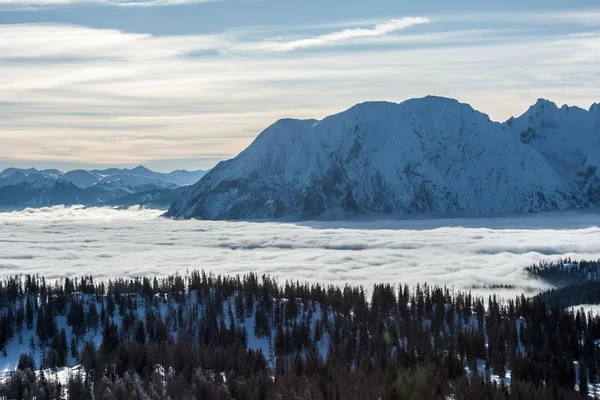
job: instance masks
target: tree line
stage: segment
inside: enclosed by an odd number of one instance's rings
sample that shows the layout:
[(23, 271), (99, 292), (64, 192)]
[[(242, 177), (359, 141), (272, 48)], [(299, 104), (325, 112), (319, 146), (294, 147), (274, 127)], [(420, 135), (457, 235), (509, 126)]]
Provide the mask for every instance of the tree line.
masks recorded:
[[(21, 399), (357, 399), (573, 399), (588, 395), (588, 386), (598, 383), (600, 317), (575, 310), (541, 296), (504, 299), (494, 296), (485, 298), (439, 286), (377, 284), (367, 292), (363, 287), (323, 285), (288, 281), (282, 283), (266, 275), (223, 276), (201, 271), (159, 279), (145, 277), (97, 282), (90, 276), (50, 281), (36, 275), (16, 276), (0, 281), (0, 351), (7, 357), (19, 358), (16, 368), (0, 383), (0, 398)], [(64, 381), (54, 379), (52, 371), (74, 363), (82, 366)], [(19, 355), (8, 353), (16, 342), (28, 349)]]

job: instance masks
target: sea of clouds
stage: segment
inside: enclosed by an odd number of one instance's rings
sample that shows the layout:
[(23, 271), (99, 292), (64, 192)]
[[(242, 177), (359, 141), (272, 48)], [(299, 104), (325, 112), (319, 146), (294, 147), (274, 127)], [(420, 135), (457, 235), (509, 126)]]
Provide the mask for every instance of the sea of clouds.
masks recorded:
[(273, 275), (283, 282), (287, 279), (324, 283), (364, 285), (367, 289), (380, 282), (416, 284), (425, 282), (487, 292), (481, 288), (492, 285), (516, 285), (515, 289), (504, 293), (532, 293), (547, 287), (544, 283), (531, 279), (523, 273), (523, 267), (542, 261), (552, 261), (567, 256), (576, 259), (600, 259), (600, 214), (579, 212), (555, 213), (497, 218), (358, 221), (350, 222), (305, 222), (297, 223), (251, 222), (177, 221), (161, 218), (162, 211), (133, 208), (126, 210), (107, 208), (53, 207), (0, 213), (0, 278), (15, 274), (38, 273), (50, 279), (91, 274), (97, 279), (120, 277), (161, 276), (193, 269), (203, 269), (224, 274), (243, 274), (251, 271)]

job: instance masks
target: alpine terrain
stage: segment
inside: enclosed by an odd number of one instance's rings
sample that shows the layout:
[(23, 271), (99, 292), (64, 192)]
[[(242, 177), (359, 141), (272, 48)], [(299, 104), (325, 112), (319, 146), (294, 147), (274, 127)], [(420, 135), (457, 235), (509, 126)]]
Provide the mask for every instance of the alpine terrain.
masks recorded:
[(34, 168), (24, 169), (8, 168), (0, 173), (0, 209), (20, 209), (26, 207), (39, 207), (59, 205), (112, 206), (123, 206), (142, 205), (146, 207), (166, 208), (181, 194), (183, 187), (195, 183), (204, 175), (206, 171), (194, 171), (178, 170), (167, 174), (152, 171), (142, 166), (131, 169), (122, 169), (112, 168), (104, 170), (73, 170), (64, 173), (56, 169), (38, 170)]
[(487, 215), (503, 213), (524, 213), (596, 206), (600, 204), (600, 174), (596, 168), (600, 163), (600, 106), (594, 104), (589, 111), (574, 107), (559, 107), (548, 101), (540, 100), (521, 116), (502, 123), (492, 121), (487, 115), (453, 99), (429, 96), (400, 103), (372, 102), (359, 104), (342, 113), (320, 120), (280, 120), (263, 131), (248, 148), (231, 160), (221, 162), (198, 182), (183, 191), (165, 215), (176, 218), (223, 219), (329, 218), (377, 213), (404, 215), (415, 213), (450, 215)]

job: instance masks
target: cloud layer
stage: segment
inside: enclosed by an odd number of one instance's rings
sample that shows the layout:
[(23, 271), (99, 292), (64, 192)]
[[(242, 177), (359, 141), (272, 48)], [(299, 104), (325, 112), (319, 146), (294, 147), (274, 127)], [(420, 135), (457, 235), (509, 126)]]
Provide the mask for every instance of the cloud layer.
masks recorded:
[(347, 283), (369, 287), (374, 283), (387, 282), (415, 284), (425, 282), (462, 288), (473, 288), (498, 284), (516, 285), (517, 289), (505, 293), (510, 295), (545, 287), (540, 282), (529, 280), (522, 272), (523, 267), (539, 261), (568, 256), (575, 258), (595, 259), (600, 257), (600, 215), (571, 213), (497, 219), (401, 221), (303, 223), (299, 224), (193, 221), (175, 221), (159, 218), (160, 212), (140, 209), (118, 210), (103, 208), (90, 209), (54, 207), (50, 208), (0, 214), (0, 277), (21, 273), (38, 273), (54, 278), (75, 274), (91, 274), (99, 278), (148, 275), (164, 276), (171, 273), (203, 268), (217, 273), (242, 274), (251, 271), (277, 276), (281, 282), (288, 279), (343, 285)]

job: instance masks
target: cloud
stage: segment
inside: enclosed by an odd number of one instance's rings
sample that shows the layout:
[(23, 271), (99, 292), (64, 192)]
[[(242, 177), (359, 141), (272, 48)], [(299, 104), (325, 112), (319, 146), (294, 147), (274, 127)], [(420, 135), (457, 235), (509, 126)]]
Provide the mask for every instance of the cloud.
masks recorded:
[[(430, 94), (454, 97), (490, 115), (496, 121), (524, 112), (539, 96), (561, 103), (586, 107), (599, 100), (600, 32), (584, 30), (554, 32), (526, 21), (497, 29), (488, 29), (475, 19), (466, 21), (459, 30), (448, 30), (443, 20), (424, 31), (384, 34), (403, 25), (390, 22), (346, 24), (342, 27), (295, 29), (282, 38), (280, 28), (248, 28), (192, 35), (157, 35), (61, 24), (32, 24), (0, 25), (0, 139), (4, 163), (33, 161), (82, 163), (139, 164), (154, 160), (212, 158), (230, 158), (244, 149), (263, 129), (279, 118), (321, 118), (367, 100), (401, 101)], [(284, 45), (304, 40), (328, 45), (292, 46), (301, 51), (264, 51), (265, 43)], [(311, 37), (305, 32), (316, 29), (337, 32)]]
[(273, 275), (282, 282), (289, 279), (322, 283), (364, 285), (366, 289), (379, 282), (416, 284), (425, 282), (467, 289), (499, 284), (516, 285), (516, 290), (502, 292), (510, 295), (544, 289), (546, 285), (523, 274), (523, 267), (542, 261), (554, 260), (567, 256), (578, 259), (596, 259), (600, 257), (600, 215), (588, 213), (555, 213), (492, 219), (461, 219), (390, 221), (275, 223), (192, 221), (174, 221), (159, 217), (160, 211), (140, 209), (119, 210), (108, 208), (53, 207), (0, 214), (0, 278), (19, 273), (39, 273), (51, 278), (89, 274), (105, 279), (126, 276), (154, 275), (161, 276), (193, 269), (204, 269), (225, 274), (243, 274), (251, 271)]
[(433, 21), (426, 17), (404, 17), (406, 18), (394, 19), (377, 24), (371, 28), (356, 28), (346, 29), (322, 35), (306, 38), (287, 41), (267, 41), (240, 46), (238, 50), (254, 51), (258, 50), (263, 51), (282, 52), (291, 51), (313, 47), (320, 47), (340, 44), (358, 39), (382, 36), (420, 24), (425, 24)]
[(0, 26), (0, 59), (12, 60), (17, 59), (31, 60), (36, 59), (51, 59), (55, 61), (60, 58), (71, 59), (84, 59), (90, 61), (112, 59), (126, 60), (147, 59), (160, 59), (176, 57), (191, 53), (219, 49), (227, 46), (227, 38), (222, 35), (156, 36), (149, 34), (130, 33), (112, 29), (100, 29), (74, 25), (56, 24), (10, 24)]
[(11, 10), (45, 8), (65, 6), (82, 5), (98, 5), (124, 7), (143, 7), (166, 6), (189, 4), (196, 4), (223, 0), (0, 0), (0, 9)]

